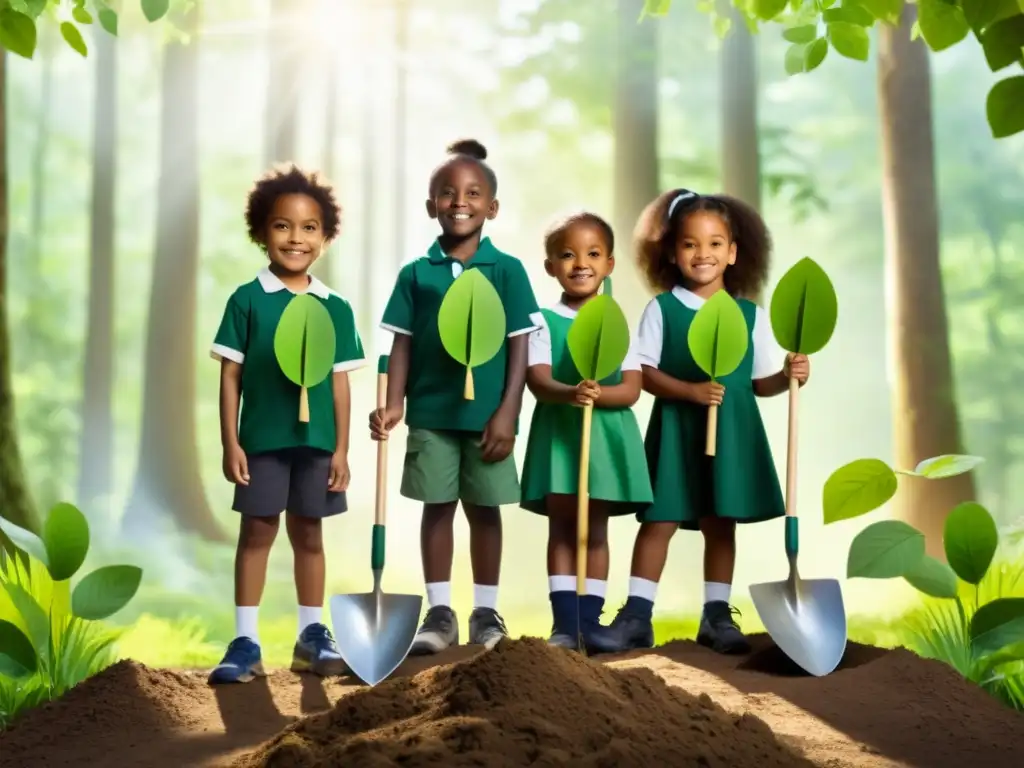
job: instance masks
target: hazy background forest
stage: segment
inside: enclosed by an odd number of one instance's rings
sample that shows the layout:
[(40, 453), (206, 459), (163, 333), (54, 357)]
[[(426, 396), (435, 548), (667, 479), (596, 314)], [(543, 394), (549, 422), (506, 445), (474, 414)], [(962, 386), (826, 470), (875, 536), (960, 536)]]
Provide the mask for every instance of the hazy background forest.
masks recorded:
[[(840, 321), (831, 345), (815, 359), (801, 414), (800, 510), (804, 520), (802, 574), (843, 578), (848, 541), (871, 520), (822, 527), (820, 489), (831, 471), (854, 458), (877, 457), (905, 468), (934, 454), (964, 451), (987, 458), (974, 474), (935, 483), (909, 507), (892, 509), (928, 531), (927, 519), (972, 496), (986, 504), (1007, 532), (1021, 517), (1024, 336), (1012, 329), (1023, 310), (1024, 270), (1015, 255), (1024, 243), (1024, 138), (992, 140), (978, 95), (994, 81), (977, 46), (959, 46), (936, 56), (906, 42), (910, 26), (884, 32), (867, 65), (833, 56), (811, 75), (786, 77), (779, 29), (717, 37), (707, 15), (679, 1), (666, 18), (637, 24), (640, 0), (379, 0), (217, 0), (184, 19), (197, 33), (187, 44), (170, 25), (147, 26), (124, 14), (119, 39), (96, 33), (84, 60), (44, 27), (35, 62), (6, 56), (9, 221), (7, 295), (18, 442), (35, 511), (67, 499), (83, 507), (94, 530), (92, 561), (139, 563), (146, 571), (139, 597), (115, 619), (136, 626), (122, 650), (149, 663), (209, 663), (232, 634), (232, 564), (237, 518), (220, 466), (216, 365), (207, 353), (229, 292), (255, 275), (264, 258), (245, 238), (243, 199), (254, 178), (278, 160), (322, 169), (333, 180), (344, 208), (342, 236), (319, 267), (321, 277), (353, 302), (368, 354), (388, 352), (391, 337), (375, 328), (400, 263), (423, 252), (436, 232), (423, 211), (426, 179), (450, 140), (469, 135), (484, 141), (500, 180), (501, 214), (488, 228), (497, 245), (523, 259), (542, 305), (557, 299), (557, 285), (542, 271), (542, 231), (554, 215), (585, 206), (613, 219), (621, 244), (616, 295), (633, 323), (649, 297), (632, 270), (626, 242), (638, 211), (661, 190), (674, 186), (730, 192), (760, 206), (776, 238), (773, 284), (800, 257), (812, 256), (831, 274), (840, 299)], [(373, 368), (354, 374), (351, 512), (326, 524), (331, 592), (367, 589), (374, 453), (364, 424), (373, 403)], [(508, 507), (501, 606), (514, 634), (546, 631), (545, 521)], [(420, 591), (417, 506), (397, 495), (405, 429), (392, 439), (388, 591)], [(295, 608), (290, 553), (283, 535), (274, 550), (263, 617), (266, 654), (279, 661), (291, 650)], [(700, 603), (700, 537), (680, 534), (673, 545), (659, 610), (691, 615)], [(737, 587), (783, 576), (782, 522), (741, 530)], [(843, 585), (850, 612), (880, 614), (896, 604), (899, 588), (885, 581), (854, 581)], [(624, 598), (634, 520), (614, 522), (610, 605)], [(761, 403), (780, 468), (784, 472), (786, 401)], [(459, 520), (455, 596), (461, 607), (471, 585), (465, 523)], [(910, 273), (900, 316), (887, 290), (886, 263)], [(941, 257), (945, 307), (917, 302), (932, 282), (937, 243)], [(945, 309), (956, 399), (941, 379)], [(921, 343), (890, 347), (892, 325), (914, 327), (911, 315), (923, 318), (907, 337)], [(935, 168), (910, 161), (921, 156), (930, 129), (935, 135)], [(899, 78), (879, 81), (880, 70), (898, 63)], [(940, 215), (929, 212), (933, 170)], [(644, 425), (652, 403), (645, 394), (637, 410)]]

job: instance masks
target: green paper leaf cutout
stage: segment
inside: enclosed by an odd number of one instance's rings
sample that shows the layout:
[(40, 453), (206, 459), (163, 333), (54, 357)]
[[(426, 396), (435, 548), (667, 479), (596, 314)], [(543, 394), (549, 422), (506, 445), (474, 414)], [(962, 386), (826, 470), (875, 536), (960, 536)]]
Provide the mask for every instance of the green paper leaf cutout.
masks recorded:
[(79, 569), (85, 560), (90, 544), (90, 535), (88, 523), (81, 511), (71, 504), (62, 502), (55, 505), (50, 511), (43, 528), (43, 540), (49, 560), (49, 572), (54, 581), (61, 581), (71, 578)]
[(333, 368), (336, 346), (334, 325), (328, 309), (314, 296), (309, 294), (297, 294), (288, 304), (282, 314), (275, 333), (274, 342), (275, 355), (282, 371), (288, 379), (297, 385), (308, 389), (318, 384), (328, 376)]
[(122, 609), (134, 596), (141, 582), (142, 572), (139, 567), (127, 565), (114, 565), (99, 568), (87, 575), (77, 584), (72, 593), (71, 608), (73, 615), (86, 620), (103, 620)]
[(913, 471), (902, 471), (900, 473), (930, 479), (939, 479), (967, 473), (985, 461), (983, 458), (969, 455), (942, 455), (921, 461)]
[(998, 531), (994, 520), (989, 512), (981, 505), (975, 502), (966, 502), (958, 505), (950, 513), (945, 521), (943, 537), (945, 553), (948, 563), (959, 578), (968, 583), (978, 585), (985, 575), (993, 559), (998, 546)]
[(824, 523), (828, 524), (858, 517), (878, 509), (894, 496), (898, 487), (897, 474), (884, 462), (877, 459), (859, 459), (847, 464), (833, 472), (824, 485), (822, 502)]
[(795, 264), (781, 279), (772, 295), (770, 307), (770, 315), (773, 333), (780, 346), (788, 352), (810, 355), (820, 351), (830, 340), (837, 322), (838, 306), (837, 297), (832, 283), (825, 271), (812, 259), (805, 257)]
[(970, 634), (975, 657), (1000, 651), (1006, 647), (1020, 642), (1024, 635), (1024, 597), (996, 599), (980, 607), (970, 621)]
[(894, 519), (871, 524), (858, 534), (851, 543), (848, 557), (847, 578), (872, 578), (879, 579), (903, 577), (918, 570), (920, 561), (925, 555), (925, 539), (922, 533), (906, 523)]
[(904, 575), (905, 580), (919, 591), (933, 597), (945, 599), (954, 599), (957, 595), (957, 578), (950, 566), (924, 554), (917, 566)]
[(38, 670), (38, 658), (31, 642), (16, 625), (5, 620), (0, 620), (0, 674), (14, 679), (24, 679), (30, 677)]
[(479, 269), (472, 268), (466, 270), (456, 279), (446, 293), (438, 313), (438, 328), (443, 346), (450, 356), (462, 365), (472, 368), (477, 367), (489, 361), (498, 353), (505, 339), (506, 327), (506, 317), (500, 297), (495, 288)]
[(691, 322), (687, 338), (689, 350), (696, 364), (714, 380), (730, 374), (739, 366), (747, 352), (749, 341), (749, 330), (741, 309), (736, 301), (724, 290), (719, 290), (704, 303)]
[(0, 516), (0, 528), (7, 536), (15, 546), (48, 568), (49, 560), (43, 540), (33, 532), (20, 527)]
[(620, 307), (610, 295), (604, 294), (593, 297), (579, 310), (568, 331), (567, 343), (570, 355), (582, 379), (600, 381), (613, 374), (621, 367), (629, 348), (629, 331), (627, 321)]

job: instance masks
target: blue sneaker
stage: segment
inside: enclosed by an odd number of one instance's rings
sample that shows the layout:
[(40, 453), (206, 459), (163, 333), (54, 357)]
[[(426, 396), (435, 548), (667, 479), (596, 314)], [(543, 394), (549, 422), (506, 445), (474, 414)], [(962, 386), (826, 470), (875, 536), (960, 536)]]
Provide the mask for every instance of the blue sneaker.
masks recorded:
[(262, 664), (261, 651), (260, 646), (248, 637), (236, 637), (229, 645), (225, 655), (217, 667), (212, 670), (208, 680), (209, 685), (236, 683), (246, 683), (258, 676), (266, 676)]
[(341, 675), (347, 673), (348, 669), (329, 629), (323, 623), (315, 623), (306, 627), (300, 635), (294, 646), (291, 668), (292, 672), (311, 672), (322, 677)]

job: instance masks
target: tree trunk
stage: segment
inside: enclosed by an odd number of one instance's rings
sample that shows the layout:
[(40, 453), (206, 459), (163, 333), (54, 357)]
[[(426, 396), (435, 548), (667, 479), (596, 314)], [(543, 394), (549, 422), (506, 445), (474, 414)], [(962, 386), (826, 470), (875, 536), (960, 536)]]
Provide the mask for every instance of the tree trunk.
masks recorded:
[[(894, 458), (897, 468), (912, 469), (919, 461), (937, 455), (962, 452), (953, 380), (939, 254), (938, 208), (935, 177), (929, 56), (923, 40), (910, 41), (910, 31), (916, 17), (916, 7), (906, 4), (898, 28), (882, 24), (879, 43), (878, 78), (883, 173), (882, 196), (885, 231), (886, 286), (889, 302), (888, 332), (893, 396)], [(898, 516), (925, 533), (928, 554), (944, 560), (942, 536), (945, 517), (956, 504), (974, 498), (974, 483), (971, 473), (941, 480), (902, 477), (894, 505)]]
[(28, 488), (18, 443), (11, 374), (10, 339), (7, 309), (7, 274), (8, 206), (6, 127), (6, 50), (0, 48), (0, 500), (0, 511), (4, 518), (19, 526), (35, 531), (39, 531), (39, 523)]
[(616, 272), (616, 296), (629, 316), (637, 316), (644, 305), (649, 292), (642, 284), (631, 254), (632, 233), (640, 213), (659, 193), (657, 74), (657, 24), (648, 20), (637, 24), (644, 0), (618, 0), (616, 55), (617, 67), (613, 123), (614, 137), (613, 210), (619, 260)]
[[(373, 338), (378, 320), (376, 312), (376, 266), (374, 256), (377, 250), (377, 238), (375, 228), (375, 215), (378, 190), (375, 165), (377, 144), (377, 94), (373, 86), (364, 80), (362, 91), (361, 108), (361, 196), (362, 244), (360, 259), (361, 294), (359, 326), (365, 338)], [(365, 17), (369, 26), (367, 33), (371, 36), (379, 31), (377, 15), (368, 9)]]
[(394, 217), (393, 230), (395, 241), (396, 271), (407, 258), (406, 247), (407, 175), (407, 130), (409, 30), (409, 0), (394, 0), (395, 85), (394, 148), (395, 161), (394, 184)]
[(725, 193), (741, 200), (761, 210), (761, 189), (758, 123), (758, 83), (755, 40), (747, 28), (743, 15), (728, 3), (731, 28), (723, 42), (720, 57), (720, 96), (722, 103), (721, 128), (722, 188)]
[[(336, 155), (336, 134), (338, 130), (337, 110), (338, 112), (338, 61), (326, 51), (327, 56), (325, 121), (324, 126), (322, 172), (329, 182), (337, 189), (338, 181), (335, 177)], [(332, 283), (333, 259), (337, 258), (338, 248), (337, 243), (332, 243), (314, 264), (311, 271), (316, 276), (329, 285)]]
[(113, 468), (114, 440), (113, 414), (115, 267), (114, 249), (116, 156), (117, 144), (117, 74), (116, 41), (105, 32), (99, 31), (94, 35), (95, 95), (93, 122), (93, 144), (88, 314), (84, 368), (79, 461), (78, 500), (83, 509), (94, 510), (109, 502), (114, 487)]
[(302, 77), (299, 71), (303, 59), (301, 47), (307, 42), (296, 32), (296, 22), (304, 6), (303, 0), (271, 0), (267, 42), (269, 61), (265, 107), (265, 163), (268, 167), (278, 163), (297, 163), (298, 125), (297, 121), (301, 103)]
[(194, 35), (198, 25), (196, 5), (186, 12), (181, 26), (192, 34), (189, 44), (170, 42), (166, 44), (162, 69), (161, 125), (155, 261), (150, 301), (145, 360), (142, 429), (139, 458), (133, 488), (123, 523), (126, 535), (151, 541), (161, 530), (154, 525), (174, 519), (179, 528), (211, 540), (228, 541), (211, 513), (202, 483), (198, 457), (195, 422), (196, 384), (196, 320), (199, 224), (198, 113), (198, 84), (199, 44)]

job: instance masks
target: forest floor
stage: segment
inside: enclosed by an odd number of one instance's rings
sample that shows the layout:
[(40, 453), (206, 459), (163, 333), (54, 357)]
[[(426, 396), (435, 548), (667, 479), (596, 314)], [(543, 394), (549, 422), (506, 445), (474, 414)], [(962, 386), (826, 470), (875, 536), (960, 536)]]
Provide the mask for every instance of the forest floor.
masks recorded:
[(325, 680), (280, 670), (249, 684), (212, 688), (206, 684), (206, 670), (163, 670), (124, 660), (73, 689), (62, 699), (35, 709), (0, 735), (0, 766), (39, 767), (121, 765), (154, 768), (190, 766), (443, 765), (641, 766), (654, 764), (725, 768), (809, 766), (824, 768), (942, 768), (974, 764), (1000, 768), (1024, 766), (1024, 718), (940, 662), (923, 659), (902, 648), (886, 649), (850, 642), (840, 668), (824, 678), (809, 677), (794, 667), (765, 635), (755, 635), (750, 656), (719, 656), (688, 641), (677, 641), (643, 652), (587, 659), (531, 639), (506, 641), (489, 653), (461, 646), (434, 658), (407, 660), (389, 680), (370, 690), (351, 678)]

